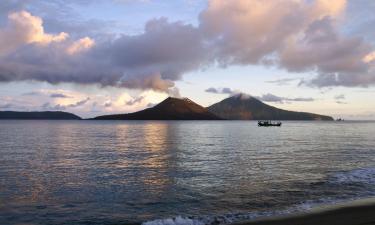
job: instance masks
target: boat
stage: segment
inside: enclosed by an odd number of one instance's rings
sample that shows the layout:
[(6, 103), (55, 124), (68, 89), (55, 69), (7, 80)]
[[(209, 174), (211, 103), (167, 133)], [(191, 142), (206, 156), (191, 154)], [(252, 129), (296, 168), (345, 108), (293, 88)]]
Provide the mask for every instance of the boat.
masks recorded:
[(279, 127), (283, 124), (279, 121), (280, 122), (265, 121), (258, 121), (258, 126), (262, 126), (266, 127), (273, 126), (277, 126)]

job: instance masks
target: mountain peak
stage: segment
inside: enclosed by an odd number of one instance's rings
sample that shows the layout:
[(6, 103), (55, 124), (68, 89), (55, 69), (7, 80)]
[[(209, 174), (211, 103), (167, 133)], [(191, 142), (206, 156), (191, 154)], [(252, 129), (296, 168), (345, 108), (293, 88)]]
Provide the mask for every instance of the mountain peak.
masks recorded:
[(211, 113), (205, 108), (199, 105), (191, 100), (187, 98), (182, 98), (168, 97), (160, 103), (151, 108), (150, 108), (133, 113), (116, 115), (103, 116), (95, 118), (95, 119), (124, 120), (216, 120), (220, 118), (215, 115)]
[(193, 101), (188, 98), (184, 97), (182, 98), (172, 97), (171, 96), (167, 97), (164, 101), (183, 101), (191, 103), (195, 103)]
[(320, 115), (311, 113), (301, 112), (296, 112), (280, 109), (269, 105), (264, 103), (256, 98), (246, 94), (241, 93), (225, 99), (218, 103), (212, 105), (207, 109), (214, 114), (224, 119), (237, 120), (332, 120), (332, 118), (328, 116)]
[(231, 98), (236, 98), (241, 100), (245, 100), (253, 98), (251, 95), (243, 93), (240, 93), (236, 94), (230, 97)]

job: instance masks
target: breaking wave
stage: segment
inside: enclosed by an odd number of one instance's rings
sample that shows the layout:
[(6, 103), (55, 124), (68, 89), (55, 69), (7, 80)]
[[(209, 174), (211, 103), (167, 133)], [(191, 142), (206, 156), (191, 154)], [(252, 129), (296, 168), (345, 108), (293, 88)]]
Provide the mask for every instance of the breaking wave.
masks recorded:
[(338, 172), (332, 175), (330, 181), (332, 183), (348, 184), (355, 183), (359, 183), (372, 185), (375, 184), (375, 167), (371, 167), (369, 168), (364, 168), (347, 171)]
[(355, 197), (343, 199), (338, 196), (336, 198), (328, 197), (317, 200), (307, 200), (298, 204), (282, 210), (266, 211), (260, 211), (245, 213), (230, 213), (223, 215), (201, 216), (190, 216), (192, 217), (177, 216), (173, 218), (159, 219), (143, 222), (142, 225), (221, 225), (252, 220), (262, 218), (285, 215), (296, 213), (309, 211), (320, 206), (333, 205), (368, 197), (374, 197), (370, 195), (375, 194), (375, 190), (373, 190), (373, 186), (375, 183), (375, 167), (368, 167), (370, 168), (353, 169), (355, 170), (335, 172), (331, 174), (327, 177), (326, 184), (349, 185), (364, 185), (368, 187), (368, 191), (366, 196), (359, 194)]

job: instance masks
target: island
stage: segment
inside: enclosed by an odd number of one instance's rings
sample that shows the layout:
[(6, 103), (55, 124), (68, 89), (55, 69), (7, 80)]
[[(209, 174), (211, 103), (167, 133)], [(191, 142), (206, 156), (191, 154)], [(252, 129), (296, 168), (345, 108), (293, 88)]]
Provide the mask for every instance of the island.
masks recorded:
[(201, 106), (187, 98), (177, 98), (169, 97), (163, 101), (155, 106), (150, 108), (145, 109), (137, 112), (125, 114), (121, 114), (100, 116), (93, 118), (95, 120), (221, 120), (221, 118), (210, 112), (205, 108)]
[(74, 114), (66, 112), (58, 111), (53, 111), (29, 112), (9, 111), (0, 111), (0, 120), (78, 120), (82, 119), (78, 116)]
[(249, 95), (243, 94), (238, 94), (232, 96), (212, 105), (207, 108), (210, 112), (224, 119), (233, 120), (318, 120), (331, 121), (335, 120), (332, 117), (328, 116), (311, 113), (290, 111), (277, 108), (266, 104), (256, 98)]

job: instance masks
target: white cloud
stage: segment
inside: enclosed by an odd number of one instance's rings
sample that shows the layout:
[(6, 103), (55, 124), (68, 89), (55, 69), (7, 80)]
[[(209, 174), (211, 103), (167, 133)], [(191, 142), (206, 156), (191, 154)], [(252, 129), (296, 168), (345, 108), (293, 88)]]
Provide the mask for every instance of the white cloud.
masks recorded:
[(21, 11), (17, 12), (13, 12), (8, 15), (8, 24), (5, 28), (0, 30), (0, 54), (8, 53), (13, 50), (23, 45), (36, 43), (37, 44), (46, 45), (55, 42), (59, 42), (63, 41), (67, 39), (69, 35), (65, 31), (55, 35), (53, 34), (48, 34), (44, 32), (43, 23), (42, 19), (38, 17), (32, 15), (26, 11)]

